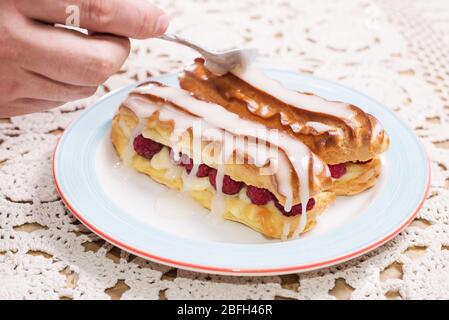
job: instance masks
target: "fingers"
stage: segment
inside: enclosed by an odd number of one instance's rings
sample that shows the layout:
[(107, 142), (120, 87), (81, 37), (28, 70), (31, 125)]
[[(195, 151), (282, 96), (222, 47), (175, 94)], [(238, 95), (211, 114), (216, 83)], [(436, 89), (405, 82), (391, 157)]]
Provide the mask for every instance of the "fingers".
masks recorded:
[(111, 75), (120, 70), (129, 53), (130, 47), (129, 39), (115, 36), (97, 34), (90, 36), (71, 30), (46, 25), (35, 22), (30, 28), (31, 37), (24, 31), (21, 41), (21, 46), (26, 54), (22, 55), (21, 62), (22, 68), (42, 75), (53, 80), (79, 86), (97, 86), (105, 82)]
[(0, 118), (7, 118), (36, 112), (40, 112), (45, 111), (62, 105), (66, 102), (61, 102), (49, 101), (37, 99), (22, 98), (13, 101), (9, 103), (5, 106), (0, 106)]
[(17, 97), (23, 97), (31, 99), (45, 100), (49, 101), (62, 102), (62, 101), (66, 102), (85, 98), (91, 96), (96, 92), (97, 88), (96, 86), (78, 86), (65, 83), (59, 82), (36, 73), (24, 70), (24, 76), (22, 77), (23, 85), (18, 87), (16, 91)]
[[(44, 111), (62, 105), (66, 102), (83, 98), (93, 95), (96, 91), (97, 87), (90, 87), (76, 86), (58, 82), (35, 73), (24, 70), (16, 72), (21, 81), (22, 85), (13, 85), (9, 86), (10, 90), (8, 100), (0, 103), (0, 118), (10, 117), (35, 112)], [(10, 81), (8, 82), (0, 82), (0, 85), (10, 83), (14, 83)]]
[(159, 36), (165, 32), (169, 23), (169, 18), (162, 10), (144, 0), (61, 0), (16, 0), (15, 3), (18, 10), (27, 17), (49, 23), (54, 23), (65, 24), (70, 15), (79, 13), (79, 17), (80, 27), (97, 32), (108, 33), (132, 38), (141, 39)]

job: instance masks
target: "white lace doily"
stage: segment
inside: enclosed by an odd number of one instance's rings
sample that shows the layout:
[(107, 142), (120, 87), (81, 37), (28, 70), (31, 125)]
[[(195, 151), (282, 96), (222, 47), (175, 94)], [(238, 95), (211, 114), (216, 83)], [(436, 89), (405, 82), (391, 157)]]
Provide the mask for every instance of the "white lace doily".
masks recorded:
[(64, 128), (103, 93), (128, 83), (158, 74), (178, 71), (197, 55), (188, 49), (158, 40), (134, 41), (131, 55), (120, 73), (112, 77), (95, 97), (66, 105), (56, 110), (0, 121), (0, 298), (80, 299), (95, 298), (149, 299), (204, 298), (261, 299), (287, 298), (300, 299), (387, 299), (449, 299), (449, 137), (449, 2), (445, 0), (417, 0), (408, 2), (383, 0), (295, 1), (269, 0), (228, 1), (210, 0), (195, 1), (163, 0), (156, 2), (172, 15), (172, 30), (214, 47), (253, 46), (262, 49), (260, 63), (265, 66), (289, 69), (337, 81), (366, 93), (390, 107), (414, 129), (425, 145), (432, 161), (432, 178), (430, 195), (416, 221), (396, 238), (379, 249), (356, 260), (330, 268), (298, 275), (248, 278), (213, 276), (173, 269), (134, 257), (99, 239), (79, 223), (62, 204), (54, 187), (51, 171), (51, 160), (56, 141)]

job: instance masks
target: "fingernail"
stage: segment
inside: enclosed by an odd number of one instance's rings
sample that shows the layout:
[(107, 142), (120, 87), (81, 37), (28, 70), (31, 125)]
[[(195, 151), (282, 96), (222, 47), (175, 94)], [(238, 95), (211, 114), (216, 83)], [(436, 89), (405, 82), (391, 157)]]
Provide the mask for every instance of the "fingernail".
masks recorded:
[(156, 35), (160, 35), (164, 33), (167, 29), (169, 24), (169, 18), (166, 14), (162, 14), (158, 19), (156, 23), (155, 30)]

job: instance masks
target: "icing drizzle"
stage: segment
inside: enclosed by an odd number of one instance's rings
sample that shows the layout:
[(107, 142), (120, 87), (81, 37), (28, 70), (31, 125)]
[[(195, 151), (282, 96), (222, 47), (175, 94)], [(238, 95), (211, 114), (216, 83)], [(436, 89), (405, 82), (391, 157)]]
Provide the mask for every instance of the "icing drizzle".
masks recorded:
[(356, 115), (355, 111), (350, 108), (350, 105), (342, 102), (329, 101), (317, 96), (298, 92), (286, 88), (279, 82), (266, 76), (262, 71), (251, 65), (242, 66), (238, 67), (231, 71), (231, 73), (252, 86), (260, 90), (268, 93), (272, 96), (285, 103), (299, 109), (335, 116), (346, 119), (350, 119)]

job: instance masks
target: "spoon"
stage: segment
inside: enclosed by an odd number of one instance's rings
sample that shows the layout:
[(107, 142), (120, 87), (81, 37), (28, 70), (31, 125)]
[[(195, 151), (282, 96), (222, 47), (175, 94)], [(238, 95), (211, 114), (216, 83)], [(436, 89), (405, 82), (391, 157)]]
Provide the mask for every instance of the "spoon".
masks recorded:
[(176, 34), (164, 34), (158, 38), (161, 39), (177, 43), (191, 48), (201, 54), (205, 59), (205, 65), (211, 72), (220, 76), (225, 74), (230, 71), (239, 66), (244, 67), (255, 59), (258, 53), (258, 50), (254, 48), (234, 49), (220, 52), (216, 52), (208, 50)]

